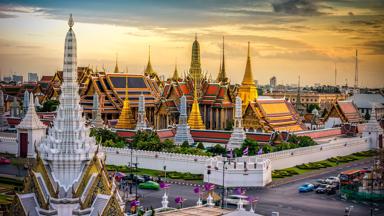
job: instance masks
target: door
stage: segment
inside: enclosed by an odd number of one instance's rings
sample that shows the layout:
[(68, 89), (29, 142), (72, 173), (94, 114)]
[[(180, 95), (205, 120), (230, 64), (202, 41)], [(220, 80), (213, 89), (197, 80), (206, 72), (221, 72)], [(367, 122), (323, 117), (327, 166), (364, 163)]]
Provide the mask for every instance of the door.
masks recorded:
[(28, 149), (28, 134), (26, 133), (20, 133), (20, 157), (27, 157)]

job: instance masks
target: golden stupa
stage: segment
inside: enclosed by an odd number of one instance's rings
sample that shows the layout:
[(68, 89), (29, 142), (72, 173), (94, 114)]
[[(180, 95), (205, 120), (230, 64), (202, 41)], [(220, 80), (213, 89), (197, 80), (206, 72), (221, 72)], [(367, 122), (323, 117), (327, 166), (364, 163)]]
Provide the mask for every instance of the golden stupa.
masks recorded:
[(195, 78), (194, 83), (194, 99), (192, 107), (188, 120), (188, 125), (189, 125), (191, 129), (202, 129), (202, 130), (206, 129), (202, 119), (199, 107), (196, 84), (197, 82)]
[(246, 66), (244, 75), (243, 80), (239, 89), (238, 94), (238, 95), (241, 99), (243, 103), (242, 105), (243, 111), (244, 111), (249, 102), (254, 101), (258, 96), (257, 88), (253, 78), (251, 66), (250, 51), (250, 44), (248, 41), (248, 53)]
[(136, 122), (133, 116), (132, 110), (131, 110), (128, 97), (128, 75), (126, 78), (126, 85), (125, 98), (123, 103), (123, 107), (121, 112), (117, 123), (115, 127), (115, 128), (124, 129), (134, 129), (136, 124)]

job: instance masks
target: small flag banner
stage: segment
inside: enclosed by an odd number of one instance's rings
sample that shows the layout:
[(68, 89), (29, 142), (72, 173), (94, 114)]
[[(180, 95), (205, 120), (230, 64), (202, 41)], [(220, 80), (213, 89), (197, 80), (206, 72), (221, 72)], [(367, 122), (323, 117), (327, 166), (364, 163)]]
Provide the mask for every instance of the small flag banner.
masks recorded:
[(184, 202), (184, 198), (179, 196), (175, 198), (175, 202), (178, 204), (180, 204)]
[(257, 155), (259, 155), (263, 154), (263, 149), (261, 147), (257, 153)]
[(140, 205), (140, 201), (136, 200), (134, 200), (130, 203), (131, 207), (135, 207)]
[(253, 203), (258, 201), (258, 199), (257, 198), (252, 196), (248, 196), (247, 200), (249, 203)]
[(247, 146), (243, 151), (243, 155), (246, 156), (247, 156), (249, 152), (249, 148)]
[(236, 188), (234, 192), (236, 193), (234, 194), (240, 195), (244, 195), (246, 191), (245, 188), (239, 188), (241, 187), (237, 188)]
[(210, 183), (206, 183), (205, 185), (204, 183), (204, 187), (205, 191), (209, 191), (214, 190), (215, 186), (215, 185)]
[(198, 187), (195, 187), (193, 191), (195, 191), (193, 192), (197, 194), (200, 193), (200, 187), (196, 186)]
[(230, 149), (227, 153), (227, 157), (229, 158), (233, 158), (233, 149)]
[(170, 188), (170, 185), (172, 184), (168, 184), (164, 182), (160, 182), (160, 184), (159, 184), (161, 189), (166, 189)]

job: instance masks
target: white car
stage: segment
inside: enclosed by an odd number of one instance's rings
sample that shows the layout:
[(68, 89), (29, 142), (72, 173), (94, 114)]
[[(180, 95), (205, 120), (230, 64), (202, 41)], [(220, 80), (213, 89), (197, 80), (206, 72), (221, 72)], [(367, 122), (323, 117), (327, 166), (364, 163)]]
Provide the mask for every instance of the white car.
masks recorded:
[(226, 203), (229, 204), (233, 205), (237, 205), (240, 199), (242, 200), (243, 204), (244, 205), (248, 205), (250, 204), (248, 200), (246, 199), (249, 197), (242, 195), (229, 195), (228, 198), (225, 199)]
[(333, 177), (329, 177), (324, 181), (328, 184), (338, 183), (340, 180), (338, 177), (331, 176)]

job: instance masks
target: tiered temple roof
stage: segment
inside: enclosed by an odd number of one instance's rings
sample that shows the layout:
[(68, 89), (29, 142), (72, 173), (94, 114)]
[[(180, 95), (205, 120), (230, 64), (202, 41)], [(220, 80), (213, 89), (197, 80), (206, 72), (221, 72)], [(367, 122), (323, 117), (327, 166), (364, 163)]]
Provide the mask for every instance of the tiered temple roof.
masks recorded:
[(333, 117), (340, 118), (343, 124), (344, 123), (360, 123), (363, 121), (362, 117), (355, 104), (351, 101), (337, 101), (332, 107), (331, 109), (325, 117), (323, 122), (326, 122), (329, 118)]
[(305, 130), (304, 126), (301, 122), (297, 113), (292, 104), (284, 99), (257, 99), (252, 102), (246, 107), (243, 118), (244, 120), (244, 127), (248, 129), (259, 130), (267, 132), (272, 131), (287, 131), (292, 132)]

